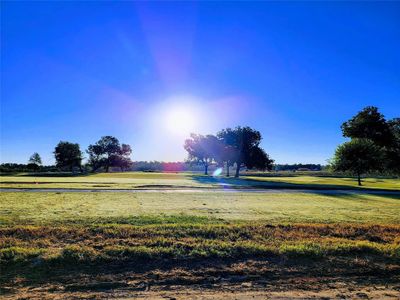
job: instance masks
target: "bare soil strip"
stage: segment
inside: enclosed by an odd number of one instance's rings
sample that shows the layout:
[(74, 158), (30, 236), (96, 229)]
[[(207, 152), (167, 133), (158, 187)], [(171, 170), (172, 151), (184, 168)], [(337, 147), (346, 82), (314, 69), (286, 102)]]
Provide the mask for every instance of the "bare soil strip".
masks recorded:
[(137, 264), (111, 265), (74, 272), (73, 268), (60, 270), (54, 269), (48, 273), (46, 278), (23, 283), (18, 277), (10, 284), (2, 287), (3, 299), (27, 298), (32, 299), (74, 299), (78, 298), (113, 299), (226, 299), (302, 299), (306, 298), (321, 299), (400, 299), (400, 267), (376, 258), (358, 258), (346, 259), (332, 257), (326, 260), (296, 259), (284, 259), (244, 260), (232, 261), (210, 260), (170, 263), (164, 262)]

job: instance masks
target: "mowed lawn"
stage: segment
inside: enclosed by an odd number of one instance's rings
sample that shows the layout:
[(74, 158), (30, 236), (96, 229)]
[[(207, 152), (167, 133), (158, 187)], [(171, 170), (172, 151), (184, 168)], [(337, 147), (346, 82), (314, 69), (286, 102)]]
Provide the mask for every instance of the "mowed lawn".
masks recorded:
[(173, 216), (178, 215), (197, 216), (230, 221), (240, 221), (257, 220), (270, 223), (289, 223), (298, 222), (331, 223), (339, 222), (354, 223), (400, 224), (400, 195), (372, 195), (348, 193), (341, 193), (329, 195), (315, 193), (263, 193), (207, 191), (197, 192), (163, 192), (158, 192), (58, 192), (54, 193), (34, 192), (0, 192), (0, 225), (29, 224), (98, 223), (108, 223), (137, 224), (136, 218), (143, 216)]
[(393, 179), (375, 178), (371, 178), (367, 177), (362, 179), (362, 185), (363, 186), (359, 187), (356, 178), (337, 177), (317, 176), (313, 176), (301, 175), (299, 176), (274, 176), (262, 177), (246, 176), (245, 179), (257, 181), (272, 185), (277, 183), (283, 186), (286, 184), (292, 186), (292, 187), (297, 186), (300, 188), (304, 187), (313, 188), (311, 187), (328, 188), (350, 188), (369, 189), (367, 188), (379, 189), (396, 190), (400, 191), (400, 178)]
[(158, 187), (182, 187), (209, 186), (208, 182), (204, 183), (194, 180), (192, 175), (184, 173), (157, 173), (135, 172), (125, 172), (123, 173), (104, 173), (75, 176), (32, 176), (23, 174), (19, 176), (4, 176), (0, 177), (0, 187), (27, 188), (68, 188), (91, 189), (124, 189)]
[[(63, 177), (40, 175), (42, 176), (33, 176), (22, 174), (19, 176), (0, 176), (0, 188), (63, 188), (86, 189), (137, 189), (160, 188), (191, 188), (195, 187), (212, 188), (218, 188), (228, 186), (236, 188), (247, 188), (252, 187), (263, 188), (336, 189), (358, 188), (357, 181), (353, 178), (299, 175), (287, 176), (275, 176), (270, 172), (267, 177), (259, 176), (243, 176), (239, 179), (231, 177), (229, 178), (223, 176), (217, 177), (188, 173), (162, 173), (140, 172), (123, 172), (125, 173), (93, 174), (81, 176), (67, 176)], [(373, 189), (400, 190), (400, 179), (364, 178), (362, 189)]]
[[(160, 190), (155, 192), (0, 192), (0, 289), (10, 296), (31, 294), (33, 290), (38, 291), (38, 298), (56, 294), (65, 288), (71, 291), (78, 287), (71, 295), (78, 297), (92, 295), (94, 287), (113, 289), (122, 284), (123, 289), (141, 290), (144, 281), (154, 286), (168, 282), (156, 279), (164, 276), (170, 280), (172, 285), (207, 281), (210, 276), (232, 278), (243, 278), (243, 268), (252, 267), (252, 276), (261, 280), (267, 275), (264, 267), (257, 268), (270, 260), (276, 261), (276, 272), (302, 272), (307, 278), (312, 270), (319, 279), (322, 264), (334, 276), (346, 276), (350, 272), (361, 276), (375, 272), (399, 277), (400, 267), (400, 196), (387, 194), (373, 195), (346, 193), (328, 195), (317, 192), (301, 193), (222, 191), (181, 192)], [(234, 271), (229, 269), (233, 262), (241, 266)], [(289, 266), (282, 265), (279, 261), (290, 261)], [(221, 270), (217, 272), (212, 268), (216, 263)]]

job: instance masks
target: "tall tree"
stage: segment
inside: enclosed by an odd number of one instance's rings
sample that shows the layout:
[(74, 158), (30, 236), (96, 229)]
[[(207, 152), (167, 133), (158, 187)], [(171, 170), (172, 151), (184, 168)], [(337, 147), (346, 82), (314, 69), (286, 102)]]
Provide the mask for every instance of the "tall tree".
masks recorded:
[(36, 164), (38, 166), (42, 165), (42, 161), (40, 155), (36, 152), (34, 153), (30, 156), (28, 163), (29, 162), (31, 164)]
[(190, 138), (185, 140), (184, 147), (189, 155), (189, 161), (204, 165), (204, 174), (208, 176), (208, 168), (211, 163), (219, 161), (219, 157), (221, 152), (221, 144), (219, 140), (213, 135), (208, 135), (204, 136), (199, 134), (191, 134)]
[(220, 131), (217, 135), (224, 143), (232, 148), (231, 157), (231, 162), (236, 163), (236, 168), (235, 177), (239, 177), (240, 169), (244, 166), (248, 168), (270, 169), (272, 166), (272, 161), (262, 148), (260, 148), (260, 144), (262, 137), (260, 132), (249, 127), (241, 127), (239, 126), (234, 129), (228, 128)]
[(389, 173), (400, 175), (400, 118), (395, 118), (388, 121), (389, 127), (391, 131), (393, 137), (391, 143), (386, 148), (384, 160), (384, 164), (385, 170)]
[(41, 165), (42, 165), (42, 161), (40, 155), (36, 152), (30, 156), (28, 163), (28, 168), (34, 171), (38, 171), (39, 170)]
[(385, 118), (378, 110), (378, 108), (373, 106), (367, 106), (356, 115), (349, 120), (345, 122), (341, 125), (342, 131), (344, 137), (355, 138), (365, 138), (371, 140), (380, 146), (386, 146), (390, 144), (393, 138), (392, 133), (390, 127)]
[(125, 168), (129, 167), (132, 163), (130, 157), (132, 150), (130, 146), (126, 144), (121, 145), (118, 139), (112, 136), (104, 136), (93, 145), (89, 145), (87, 152), (89, 155), (89, 163), (95, 171), (101, 167), (105, 168), (106, 172), (109, 172), (109, 167), (116, 167)]
[(218, 139), (222, 142), (223, 146), (221, 151), (221, 155), (220, 157), (222, 165), (225, 164), (226, 166), (226, 176), (229, 177), (230, 175), (229, 170), (234, 164), (238, 155), (238, 151), (236, 146), (237, 136), (236, 132), (230, 128), (226, 128), (217, 133), (217, 135)]
[(231, 168), (234, 164), (236, 151), (234, 147), (230, 145), (223, 144), (221, 148), (220, 160), (220, 164), (223, 166), (224, 164), (226, 167), (226, 176), (229, 177), (230, 175), (230, 166)]
[(380, 147), (383, 154), (381, 157), (384, 168), (385, 173), (400, 174), (400, 118), (395, 118), (388, 121), (385, 119), (384, 115), (379, 112), (377, 107), (371, 106), (366, 107), (348, 121), (342, 124), (342, 128), (343, 136), (353, 138), (351, 139), (360, 138), (365, 138), (370, 140)]
[(67, 168), (71, 171), (73, 171), (74, 167), (78, 167), (82, 172), (82, 165), (81, 167), (82, 157), (82, 153), (80, 147), (78, 143), (72, 143), (65, 141), (60, 141), (55, 148), (54, 154), (56, 161), (56, 166), (60, 168)]
[(367, 139), (352, 139), (352, 140), (341, 145), (340, 144), (336, 150), (332, 165), (333, 169), (336, 171), (348, 172), (357, 176), (358, 184), (361, 187), (361, 176), (366, 173), (373, 171), (378, 171), (382, 169), (382, 156), (383, 154), (382, 149), (371, 140)]

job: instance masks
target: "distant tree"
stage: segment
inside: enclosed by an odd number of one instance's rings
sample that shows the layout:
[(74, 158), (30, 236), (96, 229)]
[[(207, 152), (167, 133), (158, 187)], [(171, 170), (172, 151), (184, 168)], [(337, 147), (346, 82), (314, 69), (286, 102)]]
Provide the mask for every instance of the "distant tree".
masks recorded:
[(33, 153), (30, 157), (28, 162), (32, 164), (36, 164), (38, 166), (42, 165), (42, 161), (40, 155), (36, 152), (34, 153)]
[(378, 108), (373, 106), (367, 106), (356, 115), (349, 120), (345, 122), (341, 125), (342, 131), (344, 137), (355, 138), (365, 138), (371, 140), (380, 146), (386, 146), (390, 144), (393, 138), (392, 133), (390, 127), (385, 118), (378, 110)]
[(283, 164), (285, 165), (279, 164), (275, 164), (274, 166), (274, 170), (279, 171), (296, 171), (300, 169), (306, 169), (312, 171), (320, 171), (326, 166), (322, 166), (319, 164), (304, 164), (298, 163), (300, 164)]
[(54, 154), (56, 161), (56, 166), (60, 168), (66, 168), (73, 172), (74, 167), (78, 167), (82, 171), (81, 163), (82, 161), (82, 153), (80, 147), (78, 143), (72, 143), (65, 141), (60, 141), (55, 148)]
[(336, 149), (334, 158), (332, 162), (332, 167), (334, 171), (348, 172), (357, 176), (358, 184), (361, 187), (361, 175), (374, 171), (378, 171), (382, 169), (382, 156), (383, 154), (382, 149), (371, 140), (367, 139), (352, 139), (352, 140), (341, 145)]
[(131, 147), (129, 145), (125, 144), (120, 145), (119, 140), (112, 136), (104, 136), (93, 145), (89, 145), (87, 152), (89, 155), (89, 163), (95, 171), (101, 167), (105, 168), (106, 172), (109, 172), (109, 167), (120, 167), (122, 170), (131, 166), (132, 162), (129, 156), (131, 155), (132, 151)]
[(244, 166), (248, 168), (264, 169), (271, 169), (273, 161), (269, 157), (264, 150), (260, 148), (260, 143), (262, 138), (260, 132), (249, 127), (241, 127), (239, 126), (234, 129), (228, 128), (221, 131), (217, 135), (225, 144), (231, 147), (230, 159), (229, 161), (236, 164), (236, 168), (235, 177), (239, 177), (240, 168)]
[(30, 156), (27, 167), (30, 170), (37, 171), (39, 170), (41, 165), (42, 165), (42, 161), (40, 155), (36, 152)]
[(219, 140), (213, 135), (208, 135), (204, 136), (199, 134), (191, 134), (190, 138), (185, 140), (184, 147), (188, 153), (190, 162), (193, 162), (204, 165), (204, 174), (208, 176), (208, 168), (211, 163), (219, 161), (219, 159), (221, 152), (221, 144)]

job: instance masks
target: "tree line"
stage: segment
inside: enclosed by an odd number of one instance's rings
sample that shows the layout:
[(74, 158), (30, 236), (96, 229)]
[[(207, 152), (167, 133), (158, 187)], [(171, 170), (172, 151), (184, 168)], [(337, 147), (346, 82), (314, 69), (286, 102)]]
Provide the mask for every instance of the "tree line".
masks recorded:
[[(199, 164), (194, 164), (189, 161), (166, 162), (162, 161), (133, 161), (131, 166), (129, 168), (125, 168), (124, 171), (156, 172), (204, 172), (204, 167)], [(29, 163), (25, 164), (13, 163), (4, 163), (0, 164), (0, 173), (27, 172), (57, 172), (61, 170), (54, 165), (45, 165), (41, 164), (41, 158), (39, 164), (34, 163), (34, 164)], [(327, 168), (326, 166), (318, 164), (297, 164), (274, 164), (271, 171), (288, 171), (292, 172), (301, 171), (321, 171)], [(82, 165), (83, 172), (87, 172), (93, 170), (87, 163)], [(214, 165), (209, 168), (209, 171), (214, 171), (220, 166)]]
[[(89, 145), (86, 153), (89, 155), (88, 160), (88, 164), (93, 172), (103, 168), (107, 172), (109, 172), (110, 167), (118, 167), (123, 171), (129, 169), (133, 163), (131, 160), (130, 156), (132, 152), (131, 146), (127, 144), (120, 144), (119, 140), (112, 136), (103, 136), (100, 140), (93, 144)], [(83, 154), (78, 143), (74, 143), (66, 141), (60, 141), (55, 147), (53, 154), (55, 158), (56, 163), (55, 167), (60, 170), (67, 170), (72, 172), (76, 169), (83, 171), (83, 167), (82, 162), (83, 158)], [(54, 171), (54, 167), (48, 166), (43, 167), (41, 158), (39, 154), (35, 152), (29, 159), (26, 169), (36, 171), (40, 169)], [(12, 164), (3, 164), (2, 169), (24, 168), (24, 165)]]
[[(249, 127), (239, 127), (233, 128), (227, 128), (220, 131), (215, 135), (210, 134), (206, 135), (196, 134), (191, 134), (190, 138), (186, 139), (184, 143), (184, 147), (188, 153), (188, 160), (184, 163), (138, 162), (138, 170), (151, 171), (157, 170), (166, 171), (197, 170), (196, 166), (202, 165), (204, 169), (204, 173), (208, 176), (208, 169), (210, 165), (221, 167), (226, 167), (227, 177), (229, 173), (230, 168), (235, 167), (235, 177), (239, 176), (240, 169), (244, 167), (248, 169), (271, 170), (273, 166), (273, 161), (265, 151), (260, 146), (262, 137), (260, 132)], [(131, 160), (130, 156), (132, 152), (131, 146), (127, 144), (121, 144), (117, 138), (110, 136), (104, 136), (100, 140), (93, 144), (89, 145), (86, 151), (88, 155), (88, 162), (87, 164), (92, 172), (103, 170), (108, 173), (111, 167), (119, 167), (121, 171), (132, 169), (133, 162)], [(83, 171), (82, 161), (83, 159), (83, 154), (78, 143), (73, 143), (66, 141), (61, 141), (56, 145), (53, 153), (56, 161), (56, 169), (72, 171), (77, 170)], [(29, 158), (28, 169), (35, 171), (42, 169), (42, 161), (38, 153), (35, 153)], [(14, 167), (18, 168), (24, 166), (15, 164), (2, 164), (2, 170), (10, 170)]]
[[(226, 176), (230, 176), (230, 168), (235, 168), (235, 177), (239, 176), (241, 168), (264, 170), (270, 170), (274, 167), (276, 171), (283, 170), (321, 170), (321, 166), (313, 164), (278, 165), (273, 166), (274, 162), (260, 145), (262, 137), (260, 132), (247, 126), (222, 129), (214, 135), (191, 134), (189, 138), (184, 141), (184, 148), (188, 154), (187, 162), (168, 163), (158, 162), (137, 162), (136, 170), (130, 157), (132, 149), (130, 145), (121, 143), (114, 136), (104, 136), (94, 144), (89, 145), (86, 151), (88, 155), (88, 162), (85, 167), (89, 166), (90, 170), (94, 172), (101, 170), (108, 172), (113, 167), (118, 167), (121, 171), (128, 170), (151, 171), (174, 171), (197, 170), (200, 166), (204, 169), (204, 174), (208, 175), (209, 167), (225, 167)], [(361, 184), (361, 177), (367, 173), (393, 175), (400, 176), (400, 118), (395, 118), (388, 120), (379, 111), (377, 107), (368, 106), (341, 125), (342, 134), (351, 140), (338, 146), (328, 168), (334, 172), (342, 172), (356, 176), (360, 186)], [(78, 170), (83, 171), (82, 167), (83, 154), (78, 143), (73, 143), (66, 141), (60, 141), (53, 151), (57, 166), (42, 166), (42, 161), (39, 154), (35, 153), (30, 157), (27, 165), (19, 164), (2, 164), (0, 168), (2, 172), (17, 171), (39, 171)]]
[(332, 171), (347, 172), (357, 177), (358, 185), (362, 186), (361, 179), (361, 175), (373, 172), (391, 174), (396, 175), (400, 175), (400, 118), (394, 118), (390, 120), (386, 120), (383, 114), (380, 113), (377, 107), (371, 106), (366, 107), (348, 121), (344, 122), (341, 126), (343, 136), (350, 138), (350, 141), (344, 143), (338, 146), (331, 164)]
[(271, 170), (273, 165), (273, 161), (260, 145), (262, 137), (260, 132), (249, 127), (243, 127), (239, 126), (235, 128), (227, 128), (220, 131), (215, 135), (210, 134), (206, 135), (196, 134), (191, 134), (189, 138), (185, 140), (184, 147), (188, 154), (188, 161), (204, 165), (204, 174), (208, 176), (208, 167), (212, 164), (216, 164), (222, 166), (226, 166), (226, 176), (230, 176), (229, 171), (230, 167), (235, 166), (235, 177), (239, 177), (239, 173), (241, 168), (264, 170)]

